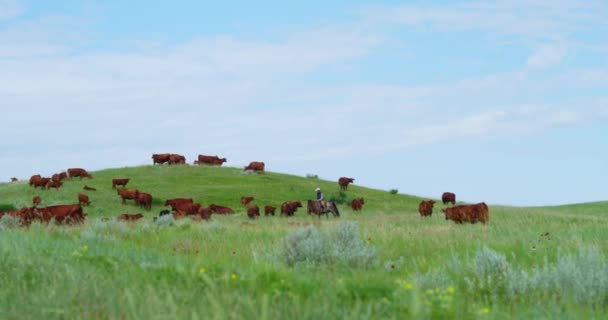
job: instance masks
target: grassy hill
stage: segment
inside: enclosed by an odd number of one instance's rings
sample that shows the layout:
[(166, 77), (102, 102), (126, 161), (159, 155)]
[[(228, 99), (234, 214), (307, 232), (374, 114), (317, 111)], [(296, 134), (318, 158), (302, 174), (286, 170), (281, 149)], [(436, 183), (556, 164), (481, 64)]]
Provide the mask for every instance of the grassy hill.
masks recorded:
[[(608, 202), (566, 206), (523, 208), (490, 205), (490, 224), (457, 225), (445, 220), (437, 204), (432, 217), (422, 218), (416, 213), (420, 198), (350, 185), (346, 198), (365, 197), (366, 203), (362, 212), (354, 212), (341, 204), (341, 218), (318, 219), (307, 215), (301, 208), (293, 218), (272, 217), (249, 220), (239, 202), (241, 195), (254, 195), (258, 205), (279, 205), (282, 201), (313, 199), (315, 187), (320, 186), (328, 198), (337, 195), (338, 185), (334, 182), (268, 172), (262, 175), (247, 173), (235, 168), (180, 166), (145, 166), (92, 172), (94, 179), (67, 181), (61, 190), (35, 190), (23, 182), (0, 185), (0, 202), (17, 206), (29, 205), (33, 195), (42, 195), (44, 205), (76, 202), (78, 192), (89, 193), (92, 203), (85, 211), (89, 214), (86, 224), (78, 226), (34, 225), (28, 228), (11, 227), (11, 222), (3, 217), (0, 223), (0, 319), (115, 319), (119, 318), (138, 319), (420, 319), (603, 318), (608, 311), (608, 234), (604, 231), (608, 220)], [(238, 211), (235, 215), (213, 216), (210, 222), (197, 222), (189, 219), (152, 221), (151, 216), (159, 213), (166, 198), (191, 197), (205, 205), (212, 203), (230, 206)], [(124, 205), (111, 187), (111, 178), (132, 178), (128, 187), (151, 193), (155, 199), (152, 211), (146, 212), (131, 204)], [(134, 223), (102, 221), (100, 217), (113, 217), (124, 212), (144, 212), (147, 219)], [(96, 192), (84, 192), (84, 184), (97, 188)]]

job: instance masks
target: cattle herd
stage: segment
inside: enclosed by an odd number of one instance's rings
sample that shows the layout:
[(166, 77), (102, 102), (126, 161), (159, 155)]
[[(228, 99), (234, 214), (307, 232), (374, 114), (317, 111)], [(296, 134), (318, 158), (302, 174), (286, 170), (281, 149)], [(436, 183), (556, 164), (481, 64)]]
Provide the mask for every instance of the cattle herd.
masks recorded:
[[(83, 207), (90, 206), (91, 202), (88, 195), (83, 193), (77, 193), (78, 203), (43, 207), (39, 207), (42, 201), (41, 196), (33, 196), (32, 201), (33, 206), (6, 212), (0, 212), (0, 218), (5, 215), (10, 215), (19, 219), (20, 223), (25, 226), (36, 220), (47, 223), (53, 219), (58, 223), (83, 223), (87, 214), (83, 212)], [(233, 209), (213, 203), (206, 207), (199, 203), (195, 203), (192, 198), (175, 198), (164, 201), (164, 205), (172, 209), (160, 211), (159, 216), (171, 215), (176, 219), (187, 217), (197, 220), (209, 220), (212, 214), (226, 215), (236, 213)], [(445, 220), (451, 220), (458, 224), (480, 222), (485, 224), (489, 222), (489, 210), (487, 205), (483, 203), (468, 205), (456, 205), (456, 197), (454, 193), (444, 192), (441, 199), (444, 205), (452, 203), (452, 207), (447, 207), (441, 210), (445, 215)], [(54, 174), (50, 177), (43, 177), (37, 174), (30, 177), (29, 184), (32, 188), (51, 189), (60, 189), (67, 178), (92, 179), (93, 177), (87, 170), (80, 168), (70, 168), (65, 172)], [(110, 182), (124, 205), (129, 200), (145, 210), (151, 210), (153, 198), (151, 194), (135, 189), (126, 189), (131, 178), (115, 178)], [(328, 219), (330, 212), (336, 217), (340, 216), (338, 208), (335, 202), (322, 200), (307, 200), (307, 211), (309, 215), (315, 214), (320, 218), (324, 213)], [(152, 155), (153, 164), (181, 165), (186, 163), (186, 159), (183, 155), (166, 153)], [(260, 218), (260, 207), (252, 202), (256, 199), (252, 196), (241, 196), (240, 201), (242, 206), (246, 208), (247, 216), (252, 219)], [(285, 217), (294, 216), (298, 208), (302, 207), (302, 201), (284, 201), (280, 206), (280, 216)], [(221, 166), (227, 159), (216, 156), (199, 155), (194, 165), (214, 165)], [(423, 200), (419, 205), (419, 212), (421, 217), (431, 217), (435, 200)], [(253, 161), (242, 169), (262, 173), (265, 169), (265, 162)], [(144, 217), (142, 213), (134, 214), (122, 213), (116, 219), (120, 221), (134, 221)], [(348, 185), (354, 182), (354, 178), (340, 177), (338, 183), (340, 190), (344, 191), (348, 190)], [(365, 202), (363, 198), (357, 198), (350, 201), (351, 209), (357, 211), (361, 210)], [(274, 216), (277, 208), (270, 205), (264, 205), (264, 216)], [(96, 191), (96, 189), (86, 185), (82, 188), (87, 191)], [(18, 181), (15, 177), (11, 181)]]

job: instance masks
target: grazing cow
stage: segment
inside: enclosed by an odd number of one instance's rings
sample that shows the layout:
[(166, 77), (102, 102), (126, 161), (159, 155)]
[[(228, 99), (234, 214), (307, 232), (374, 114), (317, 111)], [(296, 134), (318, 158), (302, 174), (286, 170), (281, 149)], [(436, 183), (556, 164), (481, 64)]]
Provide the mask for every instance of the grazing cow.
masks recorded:
[(35, 176), (30, 179), (30, 184), (35, 188), (39, 187), (44, 190), (51, 179), (49, 178), (37, 177)]
[(11, 182), (18, 182), (18, 178), (14, 177), (12, 177), (11, 180)]
[(440, 210), (445, 213), (445, 219), (454, 221), (457, 224), (461, 224), (464, 222), (468, 222), (473, 224), (479, 221), (486, 225), (489, 221), (489, 210), (487, 205), (484, 202), (476, 204), (470, 205), (460, 205)]
[(173, 199), (169, 199), (165, 201), (164, 205), (167, 206), (171, 206), (172, 210), (177, 210), (177, 206), (181, 204), (186, 203), (192, 204), (193, 203), (193, 199), (191, 198), (175, 198)]
[(289, 217), (294, 215), (298, 208), (302, 207), (302, 205), (300, 201), (286, 201), (281, 204), (281, 216), (285, 217)]
[(213, 156), (202, 155), (198, 154), (198, 160), (194, 163), (200, 165), (204, 164), (211, 165), (217, 165), (221, 166), (225, 161), (226, 163), (226, 158), (219, 158), (217, 155)]
[(71, 205), (62, 205), (50, 206), (42, 208), (33, 208), (33, 217), (38, 219), (43, 222), (48, 223), (51, 219), (55, 219), (56, 223), (80, 223), (84, 221), (86, 213), (84, 213), (80, 204), (75, 204)]
[(247, 170), (252, 170), (255, 172), (264, 172), (265, 168), (265, 164), (264, 162), (252, 161), (254, 162), (250, 162), (249, 165), (245, 166), (244, 168), (245, 172)]
[(42, 200), (40, 196), (34, 196), (32, 200), (33, 206), (35, 207), (37, 206), (41, 203), (41, 199)]
[(78, 196), (78, 201), (80, 205), (84, 205), (89, 206), (90, 204), (90, 202), (88, 196), (84, 194), (79, 193)]
[(364, 200), (363, 198), (359, 198), (357, 199), (353, 199), (351, 202), (351, 208), (355, 211), (363, 210), (362, 209), (362, 205), (364, 204)]
[(85, 190), (92, 191), (96, 191), (96, 188), (87, 186), (86, 184), (83, 188)]
[(62, 173), (57, 173), (52, 175), (51, 180), (56, 182), (63, 181), (66, 177), (67, 179), (67, 173), (65, 172), (60, 172)]
[(32, 175), (30, 179), (29, 180), (29, 185), (32, 186), (33, 186), (35, 180), (39, 178), (42, 178), (40, 174), (35, 174), (37, 175)]
[(442, 201), (444, 205), (448, 203), (452, 203), (452, 205), (455, 205), (456, 200), (456, 196), (454, 193), (448, 192), (444, 192), (442, 195)]
[(419, 207), (419, 212), (421, 217), (431, 216), (432, 214), (433, 207), (436, 201), (432, 200), (425, 201), (424, 200), (420, 202)]
[(85, 177), (91, 179), (92, 179), (92, 175), (89, 174), (85, 169), (79, 168), (69, 168), (67, 171), (68, 175), (70, 178), (70, 179), (74, 177), (80, 177), (80, 180)]
[(259, 207), (256, 205), (251, 205), (253, 206), (249, 206), (247, 210), (247, 214), (250, 219), (255, 219), (259, 217), (260, 216)]
[(354, 182), (355, 179), (354, 178), (340, 177), (338, 181), (338, 183), (340, 187), (341, 190), (347, 190), (347, 188), (349, 184)]
[(239, 200), (241, 200), (241, 204), (244, 206), (248, 205), (250, 202), (254, 200), (254, 197), (252, 196), (244, 196)]
[(184, 164), (186, 163), (186, 159), (183, 155), (175, 154), (170, 154), (169, 157), (169, 162), (168, 160), (169, 165), (174, 164)]
[(122, 221), (135, 221), (140, 219), (144, 217), (144, 215), (140, 213), (134, 214), (122, 213), (124, 214), (120, 214), (117, 218), (117, 220)]
[(124, 178), (126, 179), (112, 179), (112, 188), (115, 189), (116, 189), (117, 186), (122, 186), (124, 189), (126, 186), (126, 184), (131, 180), (128, 178)]
[(276, 208), (272, 206), (268, 205), (264, 206), (265, 216), (274, 216)]
[(233, 212), (235, 211), (228, 207), (211, 204), (209, 207), (212, 213), (221, 214), (230, 214), (235, 213)]
[(136, 189), (119, 189), (118, 188), (117, 193), (122, 199), (122, 204), (126, 204), (126, 200), (135, 200), (139, 191)]
[(153, 161), (153, 165), (157, 164), (157, 163), (162, 165), (163, 164), (169, 162), (170, 158), (170, 154), (166, 153), (162, 154), (153, 154), (152, 157)]
[(314, 213), (320, 218), (321, 214), (326, 214), (327, 219), (329, 216), (328, 212), (332, 212), (333, 216), (339, 217), (339, 212), (335, 203), (331, 201), (317, 200), (308, 200), (307, 205), (307, 210), (309, 214)]
[(150, 210), (151, 208), (152, 198), (151, 194), (143, 192), (140, 192), (136, 194), (136, 198), (134, 200), (136, 204), (140, 205), (140, 207), (145, 208), (143, 209)]
[(192, 215), (197, 214), (199, 210), (202, 206), (198, 203), (191, 203), (183, 202), (181, 203), (177, 203), (172, 206), (174, 211), (177, 211), (185, 213), (187, 215)]
[(198, 215), (202, 218), (200, 219), (208, 220), (210, 219), (212, 212), (210, 208), (201, 206), (198, 211), (197, 215)]
[(46, 188), (48, 189), (53, 188), (58, 189), (62, 187), (63, 183), (60, 181), (55, 181), (51, 180), (47, 183)]
[(4, 215), (8, 215), (19, 219), (19, 224), (22, 226), (26, 226), (30, 225), (32, 219), (35, 218), (33, 214), (33, 211), (35, 208), (22, 207), (21, 209), (17, 210), (13, 210), (5, 212), (0, 212), (0, 217), (1, 219)]

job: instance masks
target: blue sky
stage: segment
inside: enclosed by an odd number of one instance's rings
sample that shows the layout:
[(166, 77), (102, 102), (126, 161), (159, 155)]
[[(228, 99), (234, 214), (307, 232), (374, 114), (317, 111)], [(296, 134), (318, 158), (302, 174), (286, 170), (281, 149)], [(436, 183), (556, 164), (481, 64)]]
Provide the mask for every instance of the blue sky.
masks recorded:
[(148, 164), (152, 153), (172, 152), (185, 154), (190, 164), (198, 153), (226, 156), (228, 166), (241, 166), (255, 160), (266, 161), (268, 170), (299, 175), (318, 174), (322, 179), (337, 180), (341, 176), (355, 177), (355, 184), (429, 197), (439, 197), (443, 191), (454, 191), (462, 201), (518, 205), (543, 205), (605, 200), (608, 169), (608, 4), (604, 1), (535, 0), (489, 1), (347, 1), (287, 3), (283, 1), (56, 1), (0, 0), (0, 107), (3, 123), (0, 127), (0, 181), (37, 174), (48, 175), (75, 166), (92, 170)]

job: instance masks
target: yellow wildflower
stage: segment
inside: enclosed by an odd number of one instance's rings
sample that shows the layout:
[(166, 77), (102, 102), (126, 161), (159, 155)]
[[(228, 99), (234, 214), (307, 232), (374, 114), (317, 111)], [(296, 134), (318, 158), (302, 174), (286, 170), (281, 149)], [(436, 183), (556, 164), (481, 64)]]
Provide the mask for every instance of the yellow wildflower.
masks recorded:
[(231, 279), (236, 280), (237, 279), (237, 275), (233, 273), (231, 276)]
[(482, 315), (486, 315), (490, 313), (490, 309), (486, 307), (487, 308), (483, 308), (480, 312)]
[(448, 286), (447, 291), (449, 294), (454, 294), (455, 292), (455, 288), (453, 287), (449, 287)]
[(199, 274), (202, 274), (206, 272), (206, 269), (203, 267), (202, 266), (199, 270)]

